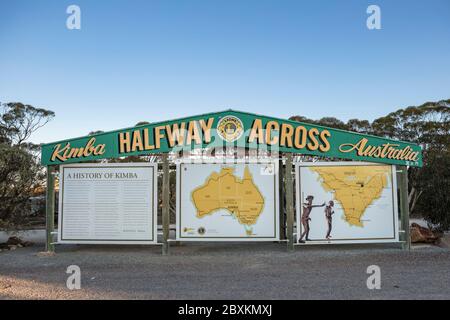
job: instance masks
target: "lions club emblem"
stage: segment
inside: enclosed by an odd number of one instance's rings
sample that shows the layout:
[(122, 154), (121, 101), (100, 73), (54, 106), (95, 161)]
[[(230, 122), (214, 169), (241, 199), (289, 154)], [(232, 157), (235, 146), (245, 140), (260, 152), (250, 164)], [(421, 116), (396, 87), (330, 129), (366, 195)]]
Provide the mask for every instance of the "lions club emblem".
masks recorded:
[(224, 140), (228, 142), (232, 142), (238, 140), (242, 135), (244, 130), (242, 121), (238, 118), (233, 116), (226, 116), (219, 120), (217, 127), (217, 131), (219, 136)]

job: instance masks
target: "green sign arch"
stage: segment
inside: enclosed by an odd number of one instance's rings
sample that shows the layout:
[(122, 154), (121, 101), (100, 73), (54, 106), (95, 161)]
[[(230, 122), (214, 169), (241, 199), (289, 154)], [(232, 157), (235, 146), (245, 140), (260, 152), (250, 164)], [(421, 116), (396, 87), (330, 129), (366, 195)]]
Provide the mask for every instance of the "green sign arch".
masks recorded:
[(332, 158), (383, 163), (401, 165), (422, 166), (422, 158), (421, 147), (416, 144), (405, 142), (299, 122), (232, 110), (228, 110), (221, 112), (211, 113), (133, 127), (72, 139), (60, 141), (43, 145), (41, 161), (43, 165), (55, 165), (96, 160), (108, 158), (117, 158), (134, 155), (141, 155), (179, 151), (188, 151), (200, 148), (209, 148), (229, 146), (235, 146), (253, 149), (259, 149)]

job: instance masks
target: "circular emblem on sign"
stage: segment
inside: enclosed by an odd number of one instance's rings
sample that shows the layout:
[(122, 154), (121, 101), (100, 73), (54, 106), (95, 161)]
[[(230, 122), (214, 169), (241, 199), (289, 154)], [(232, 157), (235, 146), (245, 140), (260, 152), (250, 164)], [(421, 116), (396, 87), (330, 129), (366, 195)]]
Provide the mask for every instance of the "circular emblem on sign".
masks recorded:
[(225, 116), (218, 121), (217, 127), (217, 131), (219, 136), (224, 140), (228, 142), (232, 142), (238, 140), (242, 136), (244, 129), (242, 121), (238, 118), (234, 116)]
[(204, 235), (206, 230), (205, 229), (204, 227), (200, 227), (199, 229), (198, 227), (198, 232), (200, 235)]

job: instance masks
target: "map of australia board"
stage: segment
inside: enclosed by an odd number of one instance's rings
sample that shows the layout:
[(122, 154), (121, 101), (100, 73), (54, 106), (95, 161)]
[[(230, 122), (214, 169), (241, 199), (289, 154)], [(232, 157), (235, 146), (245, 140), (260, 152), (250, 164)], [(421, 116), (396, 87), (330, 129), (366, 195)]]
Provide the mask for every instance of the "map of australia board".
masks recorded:
[(191, 163), (179, 163), (177, 173), (177, 240), (185, 240), (200, 241), (204, 240), (213, 241), (250, 241), (254, 240), (269, 241), (278, 239), (278, 170), (275, 162), (266, 163), (206, 163), (201, 164)]
[(297, 165), (297, 234), (299, 243), (336, 242), (346, 243), (359, 242), (391, 242), (398, 241), (398, 224), (396, 200), (396, 194), (395, 167), (384, 165), (358, 164), (345, 162), (333, 163), (328, 162), (311, 165)]

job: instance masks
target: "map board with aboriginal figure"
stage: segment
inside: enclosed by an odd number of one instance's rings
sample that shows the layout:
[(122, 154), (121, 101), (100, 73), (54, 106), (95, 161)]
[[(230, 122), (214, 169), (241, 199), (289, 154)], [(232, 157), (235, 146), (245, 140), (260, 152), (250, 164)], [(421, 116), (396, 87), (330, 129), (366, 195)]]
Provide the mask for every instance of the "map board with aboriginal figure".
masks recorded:
[(157, 244), (157, 163), (96, 164), (78, 164), (61, 166), (60, 177), (58, 243), (93, 244)]
[(279, 239), (278, 166), (277, 162), (249, 163), (237, 162), (228, 162), (224, 163), (178, 163), (177, 170), (177, 226), (176, 239), (186, 241), (271, 241)]
[(398, 220), (395, 166), (365, 163), (345, 162), (323, 162), (323, 163), (296, 164), (297, 228), (297, 239), (299, 243), (362, 243), (394, 242), (398, 241)]

